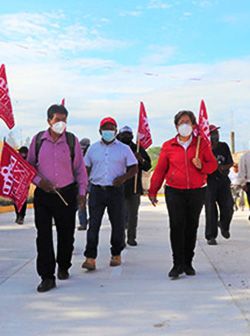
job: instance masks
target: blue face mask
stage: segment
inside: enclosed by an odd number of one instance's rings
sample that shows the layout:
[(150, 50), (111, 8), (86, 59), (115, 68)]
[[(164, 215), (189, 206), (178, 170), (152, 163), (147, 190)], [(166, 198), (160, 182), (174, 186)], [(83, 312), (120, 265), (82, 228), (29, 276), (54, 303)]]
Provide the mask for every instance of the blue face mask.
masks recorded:
[(111, 130), (103, 130), (101, 131), (102, 139), (107, 142), (112, 142), (115, 138), (116, 132)]

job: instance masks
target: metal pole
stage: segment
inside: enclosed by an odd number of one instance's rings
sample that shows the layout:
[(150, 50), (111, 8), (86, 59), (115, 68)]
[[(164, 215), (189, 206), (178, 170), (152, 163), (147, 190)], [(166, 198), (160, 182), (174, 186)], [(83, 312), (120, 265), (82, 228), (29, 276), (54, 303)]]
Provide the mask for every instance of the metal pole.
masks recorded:
[(233, 131), (230, 132), (230, 136), (231, 150), (232, 154), (236, 153), (235, 152), (235, 132)]

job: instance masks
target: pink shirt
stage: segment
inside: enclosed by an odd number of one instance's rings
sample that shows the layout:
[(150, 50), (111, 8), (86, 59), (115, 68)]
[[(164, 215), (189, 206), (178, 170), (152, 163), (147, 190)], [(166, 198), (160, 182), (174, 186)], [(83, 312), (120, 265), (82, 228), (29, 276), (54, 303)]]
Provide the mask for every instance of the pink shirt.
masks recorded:
[(73, 168), (74, 173), (72, 170), (72, 163), (69, 146), (67, 142), (65, 133), (63, 133), (55, 143), (48, 130), (46, 130), (42, 136), (42, 144), (39, 151), (37, 163), (36, 162), (35, 146), (36, 140), (36, 136), (33, 137), (29, 150), (27, 159), (29, 163), (35, 167), (38, 173), (38, 175), (34, 178), (33, 183), (37, 185), (43, 177), (51, 182), (56, 188), (61, 188), (67, 186), (75, 181), (78, 185), (80, 195), (85, 195), (87, 188), (88, 178), (82, 154), (78, 139), (75, 136), (75, 146)]

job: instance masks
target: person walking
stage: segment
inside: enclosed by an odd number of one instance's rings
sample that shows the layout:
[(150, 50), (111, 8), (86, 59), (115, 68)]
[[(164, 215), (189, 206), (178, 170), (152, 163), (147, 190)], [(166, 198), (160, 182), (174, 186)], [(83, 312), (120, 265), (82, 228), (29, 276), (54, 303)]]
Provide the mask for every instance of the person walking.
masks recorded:
[[(78, 229), (79, 231), (88, 229), (87, 228), (88, 221), (87, 212), (87, 205), (85, 204), (86, 205), (82, 208), (79, 208), (78, 210), (78, 214), (79, 224)], [(90, 145), (90, 139), (86, 138), (82, 138), (84, 139), (80, 140), (80, 145), (82, 152), (83, 157), (84, 157)], [(88, 189), (87, 191), (89, 191)], [(87, 198), (87, 195), (86, 196)], [(87, 203), (87, 200), (86, 201)]]
[[(50, 290), (56, 286), (55, 275), (56, 261), (58, 265), (57, 277), (61, 280), (66, 280), (69, 276), (69, 270), (71, 263), (73, 248), (75, 224), (75, 217), (78, 203), (80, 207), (84, 207), (85, 203), (87, 184), (88, 179), (78, 139), (73, 134), (66, 131), (68, 112), (66, 108), (62, 105), (51, 105), (47, 112), (48, 129), (39, 133), (33, 137), (29, 150), (28, 157), (28, 162), (34, 166), (37, 170), (38, 174), (33, 181), (37, 186), (34, 196), (35, 223), (37, 231), (37, 271), (42, 280), (37, 289), (38, 292), (45, 292)], [(57, 235), (57, 254), (55, 255), (53, 244), (52, 223), (52, 219), (54, 219)]]
[[(250, 151), (249, 151), (242, 155), (241, 159), (240, 157), (239, 168), (239, 178), (240, 178), (243, 189), (246, 193), (249, 207), (250, 207)], [(250, 216), (249, 214), (248, 220), (250, 220)]]
[(89, 179), (91, 184), (89, 198), (89, 212), (90, 218), (87, 233), (87, 242), (84, 254), (86, 258), (81, 267), (90, 270), (95, 270), (100, 227), (106, 207), (111, 225), (111, 255), (110, 266), (119, 266), (121, 263), (121, 253), (124, 247), (124, 183), (135, 175), (137, 171), (137, 160), (129, 147), (116, 139), (117, 129), (117, 124), (115, 120), (109, 116), (101, 120), (99, 131), (101, 136), (101, 140), (91, 145), (85, 157), (85, 162), (89, 175)]
[(230, 239), (230, 225), (234, 211), (233, 208), (234, 204), (231, 192), (231, 183), (229, 177), (228, 177), (230, 169), (233, 165), (233, 159), (228, 145), (224, 142), (219, 142), (219, 133), (218, 129), (221, 128), (214, 125), (209, 125), (213, 155), (216, 157), (218, 163), (218, 167), (216, 171), (208, 175), (206, 199), (205, 204), (206, 223), (205, 230), (205, 235), (208, 245), (218, 245), (216, 240), (218, 233), (218, 227), (220, 228), (222, 236), (226, 239)]
[[(27, 204), (27, 200), (26, 200), (23, 205), (20, 211), (18, 211), (17, 206), (14, 204), (15, 211), (16, 217), (15, 223), (22, 225), (24, 223), (24, 219), (26, 214)], [(24, 160), (27, 160), (28, 151), (28, 147), (24, 146), (23, 146), (19, 148), (18, 151)]]
[(127, 244), (131, 246), (137, 246), (136, 235), (137, 237), (138, 212), (140, 204), (140, 198), (143, 193), (142, 180), (142, 171), (148, 171), (151, 167), (151, 160), (149, 156), (145, 150), (140, 146), (139, 148), (139, 152), (137, 152), (137, 145), (133, 141), (133, 131), (129, 126), (125, 126), (121, 128), (117, 137), (121, 142), (129, 146), (136, 157), (138, 161), (138, 171), (136, 189), (135, 186), (135, 177), (126, 181), (124, 186), (125, 202), (125, 221), (126, 219), (125, 227), (127, 230)]
[(228, 176), (231, 182), (231, 190), (234, 203), (234, 210), (237, 211), (239, 207), (240, 207), (243, 212), (244, 210), (245, 204), (244, 197), (244, 193), (243, 189), (241, 185), (241, 180), (239, 177), (239, 168), (237, 163), (234, 163), (230, 170), (229, 174)]
[(217, 163), (209, 145), (202, 138), (201, 140), (198, 159), (196, 156), (197, 138), (193, 134), (193, 130), (196, 125), (196, 118), (192, 111), (180, 111), (175, 116), (174, 121), (178, 134), (173, 138), (165, 142), (162, 147), (157, 165), (152, 176), (148, 195), (151, 202), (155, 207), (157, 203), (157, 193), (165, 179), (166, 183), (165, 188), (165, 198), (169, 214), (170, 228), (170, 237), (173, 259), (173, 266), (168, 275), (174, 279), (184, 272), (188, 275), (195, 275), (196, 272), (192, 264), (193, 260), (200, 214), (205, 200), (205, 196), (207, 179), (207, 174), (212, 173), (217, 167)]

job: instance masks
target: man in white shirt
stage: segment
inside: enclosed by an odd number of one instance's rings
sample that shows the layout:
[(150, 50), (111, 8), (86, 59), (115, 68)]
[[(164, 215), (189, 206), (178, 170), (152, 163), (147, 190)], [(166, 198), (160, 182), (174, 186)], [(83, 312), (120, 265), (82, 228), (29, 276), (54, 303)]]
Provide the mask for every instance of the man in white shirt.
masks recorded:
[[(250, 206), (250, 151), (248, 151), (240, 158), (239, 167), (239, 178), (240, 178), (243, 190), (246, 192), (249, 206)], [(250, 221), (250, 216), (248, 218)]]
[(138, 162), (130, 148), (116, 139), (117, 127), (116, 121), (110, 117), (106, 117), (100, 123), (100, 127), (99, 131), (101, 135), (101, 140), (90, 146), (85, 157), (85, 162), (89, 175), (89, 179), (91, 184), (89, 198), (89, 212), (90, 218), (89, 227), (87, 233), (87, 244), (84, 254), (86, 258), (81, 267), (90, 270), (96, 270), (96, 262), (99, 232), (104, 212), (107, 207), (108, 214), (111, 224), (111, 256), (110, 266), (117, 266), (121, 264), (121, 253), (124, 247), (124, 236), (125, 232), (124, 221), (124, 188), (123, 184), (137, 173), (137, 169)]

